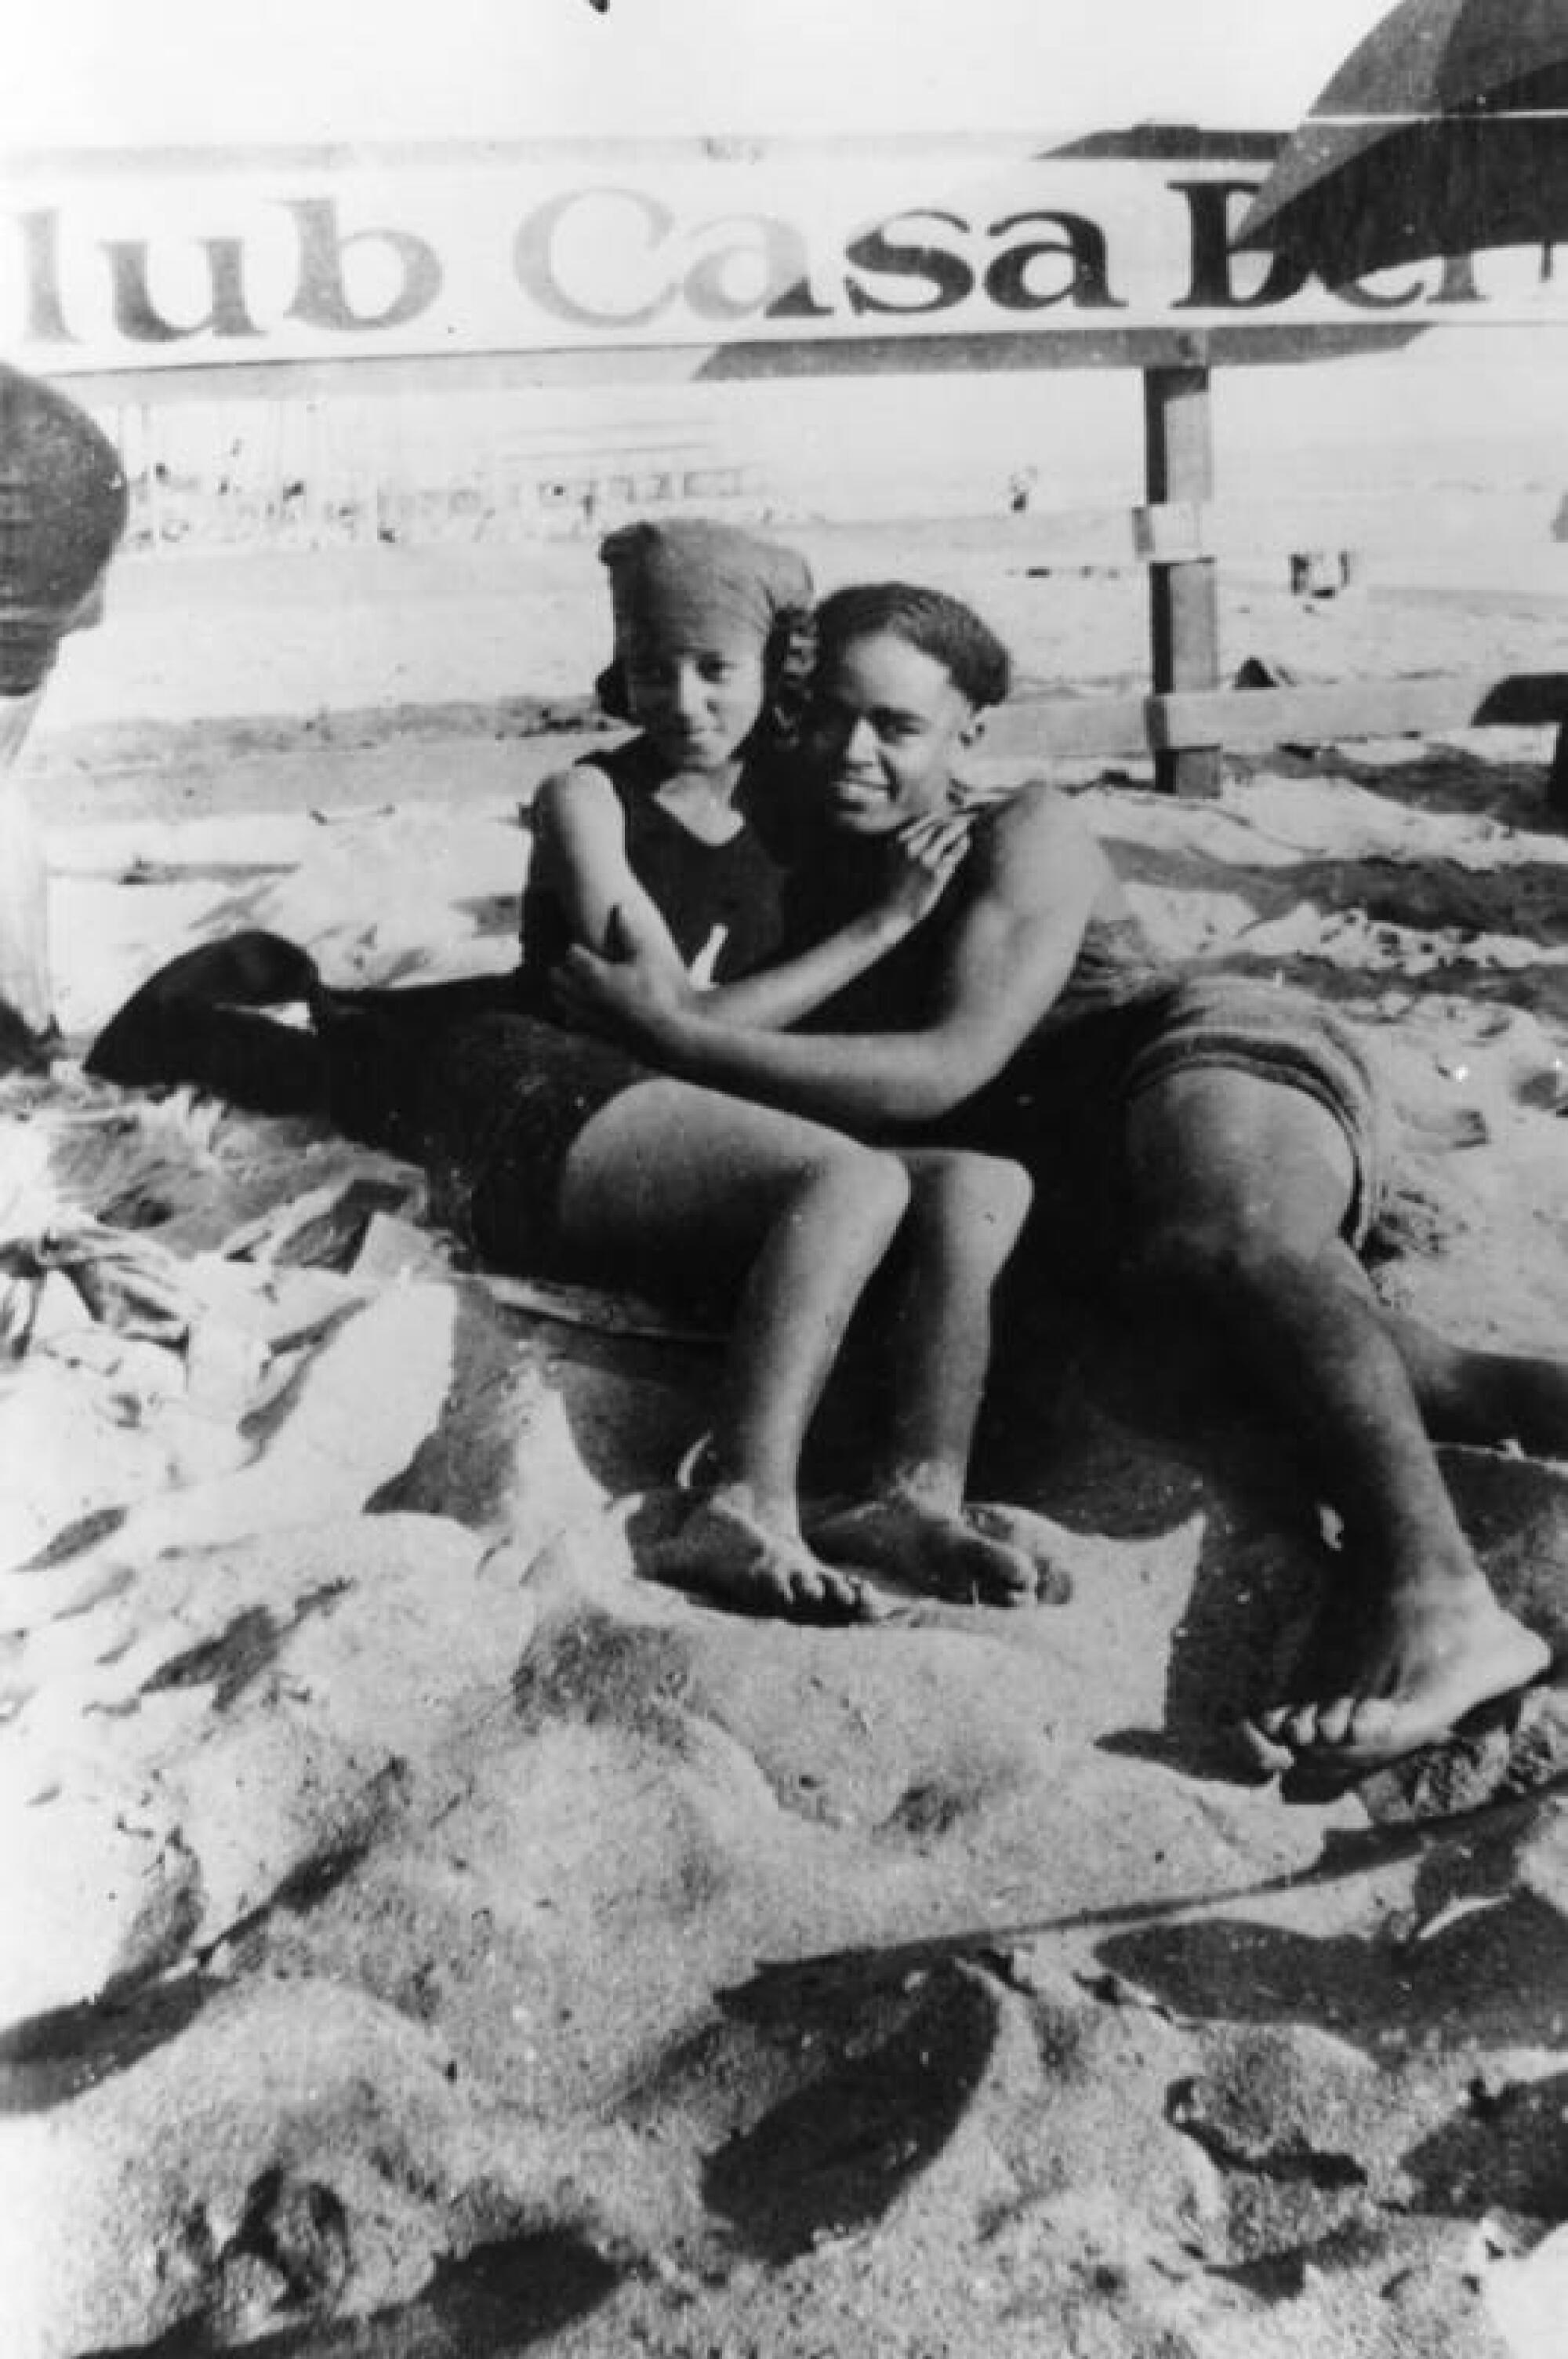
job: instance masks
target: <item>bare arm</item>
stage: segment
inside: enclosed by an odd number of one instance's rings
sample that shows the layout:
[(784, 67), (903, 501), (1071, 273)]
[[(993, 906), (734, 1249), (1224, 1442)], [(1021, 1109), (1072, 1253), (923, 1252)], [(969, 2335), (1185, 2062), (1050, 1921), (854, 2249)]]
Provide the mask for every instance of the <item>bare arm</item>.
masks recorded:
[(1056, 999), (1074, 964), (1087, 923), (1108, 879), (1104, 853), (1068, 804), (1047, 788), (1022, 789), (972, 853), (968, 910), (954, 931), (932, 1018), (921, 1029), (867, 1035), (784, 1035), (738, 1028), (670, 998), (635, 960), (621, 970), (574, 952), (571, 969), (603, 1005), (611, 1006), (656, 1060), (689, 1078), (861, 1130), (933, 1119), (956, 1107), (1000, 1072)]
[(533, 807), (536, 873), (564, 908), (574, 940), (603, 953), (616, 948), (612, 919), (619, 909), (624, 925), (652, 962), (684, 972), (684, 962), (655, 903), (638, 881), (627, 858), (624, 815), (610, 778), (589, 764), (550, 774), (540, 785)]
[(611, 782), (589, 764), (554, 774), (542, 783), (535, 804), (536, 853), (541, 876), (563, 905), (575, 940), (616, 961), (633, 955), (665, 970), (668, 995), (711, 1019), (743, 1027), (770, 1028), (794, 1024), (852, 983), (906, 934), (932, 906), (967, 847), (969, 822), (960, 815), (943, 815), (907, 830), (883, 899), (801, 956), (737, 982), (704, 990), (676, 982), (685, 966), (657, 905), (637, 879), (627, 859), (623, 814)]

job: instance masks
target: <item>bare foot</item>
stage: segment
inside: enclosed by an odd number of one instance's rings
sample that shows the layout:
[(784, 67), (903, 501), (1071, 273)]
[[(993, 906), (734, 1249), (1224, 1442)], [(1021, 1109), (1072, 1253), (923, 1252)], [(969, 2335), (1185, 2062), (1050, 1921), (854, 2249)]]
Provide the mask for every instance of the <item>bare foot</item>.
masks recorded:
[(1062, 1560), (1062, 1533), (1047, 1517), (1005, 1502), (967, 1502), (963, 1511), (965, 1520), (980, 1535), (1022, 1549), (1035, 1565), (1037, 1603), (1065, 1603), (1073, 1595), (1073, 1575)]
[(1258, 1715), (1253, 1733), (1266, 1745), (1285, 1748), (1316, 1767), (1361, 1773), (1445, 1740), (1467, 1712), (1531, 1684), (1552, 1659), (1547, 1643), (1500, 1606), (1483, 1578), (1393, 1596), (1366, 1614), (1328, 1610), (1295, 1681), (1293, 1698)]
[(811, 1545), (835, 1560), (887, 1572), (923, 1591), (959, 1602), (1013, 1605), (1062, 1597), (1066, 1590), (1044, 1585), (1047, 1579), (1060, 1578), (1055, 1568), (1045, 1573), (1038, 1530), (1024, 1537), (1005, 1525), (1015, 1513), (1026, 1523), (1037, 1522), (1016, 1510), (984, 1508), (973, 1513), (895, 1488), (810, 1521)]
[(748, 1495), (717, 1491), (696, 1502), (676, 1537), (648, 1550), (644, 1569), (654, 1578), (708, 1594), (722, 1603), (752, 1614), (780, 1614), (797, 1620), (839, 1622), (874, 1618), (874, 1605), (864, 1582), (818, 1560), (797, 1532), (776, 1527), (757, 1513)]

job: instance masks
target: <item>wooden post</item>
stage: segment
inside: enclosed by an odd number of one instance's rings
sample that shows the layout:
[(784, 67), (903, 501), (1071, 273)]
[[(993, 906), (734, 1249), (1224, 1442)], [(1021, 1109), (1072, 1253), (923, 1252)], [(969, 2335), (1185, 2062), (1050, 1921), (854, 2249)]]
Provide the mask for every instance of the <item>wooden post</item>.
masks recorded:
[[(1209, 370), (1206, 365), (1151, 367), (1143, 372), (1146, 489), (1150, 503), (1178, 501), (1204, 504), (1213, 497), (1214, 470)], [(1201, 558), (1150, 565), (1152, 684), (1156, 694), (1180, 689), (1213, 689), (1220, 685), (1217, 582), (1215, 560)], [(1155, 786), (1162, 790), (1194, 796), (1215, 796), (1222, 785), (1222, 749), (1217, 745), (1155, 752)]]

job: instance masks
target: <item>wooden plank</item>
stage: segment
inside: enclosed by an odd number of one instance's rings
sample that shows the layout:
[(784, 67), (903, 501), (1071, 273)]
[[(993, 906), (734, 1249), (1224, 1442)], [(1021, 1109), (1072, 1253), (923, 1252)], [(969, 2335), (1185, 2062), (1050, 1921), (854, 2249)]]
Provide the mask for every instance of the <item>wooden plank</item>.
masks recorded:
[(990, 718), (985, 740), (987, 753), (1008, 757), (1095, 758), (1121, 753), (1179, 753), (1191, 749), (1262, 750), (1283, 744), (1431, 735), (1485, 726), (1547, 727), (1568, 720), (1568, 673), (1507, 675), (1423, 676), (1333, 682), (1281, 690), (1178, 691), (1154, 696), (1122, 694), (1078, 697), (1020, 695)]
[(173, 363), (145, 370), (74, 368), (58, 375), (62, 389), (93, 407), (155, 398), (166, 402), (253, 399), (268, 396), (341, 395), (682, 383), (1093, 367), (1139, 368), (1198, 364), (1277, 364), (1397, 350), (1425, 331), (1411, 325), (1273, 325), (1260, 323), (1206, 332), (1164, 329), (1077, 331), (1038, 329), (1028, 333), (735, 342), (715, 347), (652, 344), (639, 349), (576, 348), (536, 352), (476, 351), (420, 355)]
[(1490, 678), (1464, 676), (1354, 680), (1288, 689), (1178, 694), (1162, 700), (1162, 712), (1151, 717), (1152, 740), (1179, 745), (1222, 745), (1243, 750), (1290, 743), (1323, 743), (1343, 738), (1443, 734), (1455, 730), (1498, 725), (1541, 726), (1568, 717), (1568, 673)]
[(1205, 330), (1162, 327), (1087, 329), (1037, 327), (1027, 332), (788, 342), (732, 342), (700, 356), (699, 376), (710, 381), (817, 375), (834, 375), (1106, 367), (1132, 369), (1292, 363), (1398, 350), (1425, 332), (1424, 327), (1407, 322), (1292, 324), (1259, 321)]
[(1129, 532), (1133, 560), (1156, 565), (1192, 564), (1212, 556), (1207, 515), (1200, 501), (1182, 500), (1146, 505), (1128, 511), (1123, 522)]
[(1020, 694), (989, 717), (982, 747), (986, 755), (1011, 757), (1096, 758), (1152, 750), (1149, 696), (1133, 694), (1073, 696)]
[[(1157, 507), (1171, 502), (1205, 503), (1215, 490), (1209, 370), (1206, 367), (1161, 368), (1144, 372), (1145, 473), (1150, 503)], [(1212, 559), (1153, 560), (1149, 584), (1152, 688), (1157, 699), (1168, 691), (1213, 689), (1219, 681), (1220, 637), (1217, 569)], [(1223, 784), (1219, 744), (1162, 745), (1156, 742), (1155, 784), (1161, 790), (1194, 796), (1213, 796)]]

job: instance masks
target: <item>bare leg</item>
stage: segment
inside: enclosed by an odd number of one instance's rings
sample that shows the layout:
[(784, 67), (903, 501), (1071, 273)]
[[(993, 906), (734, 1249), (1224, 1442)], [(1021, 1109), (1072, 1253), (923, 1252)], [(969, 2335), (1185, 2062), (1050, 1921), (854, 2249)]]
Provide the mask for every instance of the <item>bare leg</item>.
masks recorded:
[(1021, 1166), (979, 1154), (931, 1152), (905, 1158), (913, 1193), (899, 1246), (906, 1266), (890, 1329), (895, 1386), (890, 1428), (874, 1473), (872, 1495), (810, 1523), (812, 1543), (835, 1560), (876, 1567), (948, 1597), (1011, 1604), (1067, 1596), (1071, 1584), (1051, 1553), (1057, 1537), (1044, 1519), (1011, 1506), (964, 1507), (966, 1479), (990, 1353), (992, 1291), (1027, 1214), (1032, 1188)]
[(1326, 1615), (1288, 1695), (1258, 1718), (1267, 1739), (1357, 1769), (1439, 1741), (1465, 1712), (1534, 1679), (1549, 1660), (1546, 1645), (1498, 1603), (1459, 1526), (1435, 1460), (1404, 1356), (1358, 1263), (1338, 1234), (1352, 1184), (1348, 1148), (1334, 1119), (1305, 1093), (1228, 1069), (1205, 1068), (1173, 1077), (1141, 1095), (1129, 1113), (1126, 1147), (1142, 1277), (1196, 1299), (1230, 1338), (1240, 1359), (1295, 1417), (1314, 1454), (1325, 1494), (1344, 1519), (1347, 1586)]
[(1429, 1430), (1435, 1440), (1493, 1447), (1513, 1443), (1530, 1455), (1568, 1459), (1568, 1362), (1545, 1357), (1476, 1350), (1455, 1345), (1408, 1316), (1385, 1310), (1384, 1317), (1401, 1357)]
[(718, 1477), (676, 1538), (659, 1552), (659, 1569), (752, 1610), (847, 1618), (868, 1611), (864, 1583), (816, 1559), (800, 1531), (796, 1489), (803, 1440), (856, 1304), (900, 1225), (909, 1195), (900, 1161), (801, 1119), (673, 1081), (648, 1081), (615, 1099), (589, 1123), (567, 1158), (558, 1209), (563, 1238), (577, 1255), (665, 1287), (684, 1269), (707, 1288), (726, 1280), (741, 1289), (712, 1444)]

